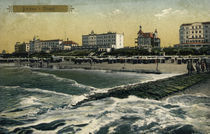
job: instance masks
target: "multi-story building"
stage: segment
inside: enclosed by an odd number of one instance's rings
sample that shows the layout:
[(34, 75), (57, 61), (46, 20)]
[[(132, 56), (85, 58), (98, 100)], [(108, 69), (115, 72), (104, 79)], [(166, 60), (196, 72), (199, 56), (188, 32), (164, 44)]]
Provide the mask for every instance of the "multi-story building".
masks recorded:
[(140, 25), (140, 29), (138, 33), (137, 32), (138, 36), (136, 39), (135, 43), (137, 43), (138, 47), (141, 48), (148, 49), (155, 48), (159, 48), (160, 46), (160, 38), (158, 38), (158, 35), (157, 28), (154, 33), (151, 32), (145, 33), (142, 31), (142, 27)]
[(15, 47), (15, 53), (25, 53), (29, 52), (30, 48), (30, 47), (29, 43), (24, 43), (26, 42), (20, 43), (21, 42), (16, 42)]
[(198, 49), (204, 46), (210, 46), (210, 22), (197, 22), (193, 23), (189, 23), (183, 24), (180, 26), (179, 34), (180, 44), (175, 45), (175, 47), (195, 48)]
[(35, 35), (32, 41), (29, 41), (30, 47), (30, 52), (32, 53), (47, 52), (62, 50), (62, 48), (63, 48), (61, 44), (62, 44), (63, 41), (59, 39), (51, 40), (42, 40), (38, 39)]
[(84, 47), (88, 47), (101, 49), (105, 48), (110, 49), (110, 48), (119, 49), (124, 47), (124, 36), (123, 34), (110, 32), (101, 34), (95, 34), (93, 30), (90, 34), (86, 35), (82, 35), (82, 44)]

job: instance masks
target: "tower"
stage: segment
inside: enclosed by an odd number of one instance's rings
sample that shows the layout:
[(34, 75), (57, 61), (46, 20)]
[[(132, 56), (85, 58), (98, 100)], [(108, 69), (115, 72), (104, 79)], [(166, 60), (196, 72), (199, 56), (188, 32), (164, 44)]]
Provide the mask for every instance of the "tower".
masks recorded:
[(139, 32), (137, 33), (138, 35), (139, 36), (143, 34), (142, 27), (140, 24), (139, 28)]
[(94, 35), (94, 31), (92, 29), (91, 34), (92, 35)]
[(158, 38), (158, 34), (157, 29), (155, 29), (154, 36), (154, 38)]

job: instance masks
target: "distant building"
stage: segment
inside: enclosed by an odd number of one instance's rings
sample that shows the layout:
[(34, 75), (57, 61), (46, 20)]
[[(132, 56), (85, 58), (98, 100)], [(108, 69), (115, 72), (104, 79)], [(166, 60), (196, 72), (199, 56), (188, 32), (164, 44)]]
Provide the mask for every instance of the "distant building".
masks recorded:
[(6, 50), (2, 50), (2, 53), (0, 54), (4, 54), (2, 55), (7, 54)]
[(197, 22), (193, 23), (189, 23), (183, 24), (180, 26), (179, 34), (180, 44), (175, 45), (175, 47), (190, 48), (194, 48), (198, 49), (205, 46), (210, 46), (210, 22)]
[(28, 43), (22, 42), (24, 43), (16, 42), (15, 47), (15, 53), (25, 53), (29, 52), (30, 48), (30, 44)]
[(30, 46), (30, 52), (33, 53), (45, 52), (49, 52), (63, 50), (71, 50), (73, 46), (78, 46), (78, 44), (73, 41), (68, 41), (70, 40), (64, 41), (59, 39), (51, 40), (41, 40), (36, 36), (34, 36), (33, 40), (32, 40), (29, 42)]
[(63, 41), (61, 45), (61, 50), (73, 50), (71, 49), (75, 48), (79, 46), (78, 43), (75, 42), (67, 39), (67, 41)]
[(34, 46), (34, 51), (39, 53), (40, 52), (46, 52), (57, 51), (61, 49), (62, 40), (58, 39), (54, 39), (56, 40), (39, 40), (35, 41)]
[(117, 49), (123, 48), (124, 46), (124, 36), (123, 34), (110, 32), (101, 34), (95, 34), (93, 30), (90, 34), (86, 35), (82, 35), (82, 46), (87, 48), (87, 47), (91, 48), (95, 48), (99, 50), (103, 51), (107, 49), (107, 50), (112, 48)]
[(154, 33), (150, 32), (145, 33), (142, 31), (142, 27), (140, 25), (140, 29), (138, 33), (137, 32), (138, 36), (136, 39), (136, 42), (139, 48), (149, 49), (154, 48), (160, 48), (160, 38), (158, 38), (158, 35), (157, 28)]

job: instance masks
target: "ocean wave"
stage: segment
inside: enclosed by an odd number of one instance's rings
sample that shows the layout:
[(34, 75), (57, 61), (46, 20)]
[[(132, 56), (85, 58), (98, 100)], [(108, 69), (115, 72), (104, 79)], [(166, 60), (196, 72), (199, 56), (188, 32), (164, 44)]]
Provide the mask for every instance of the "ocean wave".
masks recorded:
[[(35, 122), (15, 127), (17, 131), (17, 128), (36, 126), (40, 129), (34, 131), (35, 133), (42, 132), (64, 132), (66, 133), (71, 132), (80, 134), (87, 133), (100, 133), (104, 132), (111, 133), (152, 133), (175, 132), (188, 132), (188, 130), (191, 132), (204, 132), (204, 133), (208, 131), (208, 122), (206, 122), (207, 115), (202, 115), (202, 119), (198, 116), (194, 109), (191, 109), (183, 105), (176, 104), (166, 101), (160, 101), (149, 99), (144, 99), (133, 96), (129, 96), (128, 98), (124, 99), (120, 99), (111, 97), (100, 100), (88, 102), (80, 106), (76, 109), (68, 108), (62, 108), (58, 109), (50, 110), (38, 116)], [(58, 125), (61, 127), (55, 127), (49, 130), (45, 130), (45, 125), (49, 126), (49, 124), (54, 123), (58, 120), (64, 120), (66, 125)], [(202, 112), (207, 112), (207, 109), (200, 109), (204, 111)], [(202, 108), (202, 104), (200, 107)]]
[(38, 88), (22, 88), (25, 90), (31, 92), (37, 92), (49, 94), (57, 95), (62, 96), (71, 97), (72, 95), (67, 94), (59, 92), (47, 90)]
[(71, 79), (59, 77), (53, 74), (40, 72), (36, 71), (33, 71), (33, 73), (43, 76), (47, 76), (48, 78), (48, 76), (52, 77), (57, 80), (59, 81), (70, 82), (68, 83), (72, 85), (72, 86), (86, 89), (91, 90), (97, 90), (97, 88), (90, 86), (79, 83), (76, 81)]

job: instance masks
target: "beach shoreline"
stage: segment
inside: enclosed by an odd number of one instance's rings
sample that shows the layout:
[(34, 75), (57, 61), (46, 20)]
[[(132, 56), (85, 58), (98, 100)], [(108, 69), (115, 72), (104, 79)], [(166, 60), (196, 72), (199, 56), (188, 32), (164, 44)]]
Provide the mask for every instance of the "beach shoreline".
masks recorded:
[(91, 70), (103, 70), (112, 71), (127, 72), (146, 73), (152, 73), (156, 74), (161, 73), (178, 73), (182, 74), (187, 73), (187, 71), (186, 64), (180, 64), (166, 63), (162, 63), (158, 64), (158, 71), (157, 68), (156, 70), (157, 66), (156, 64), (138, 64), (120, 63), (109, 64), (107, 63), (89, 64), (89, 63), (76, 64), (69, 62), (62, 62), (60, 63), (51, 63), (49, 64), (50, 68), (59, 69), (75, 69), (77, 68)]

